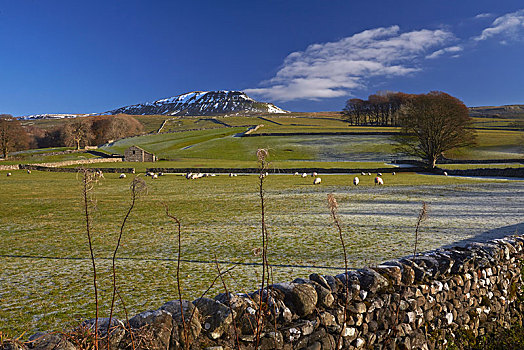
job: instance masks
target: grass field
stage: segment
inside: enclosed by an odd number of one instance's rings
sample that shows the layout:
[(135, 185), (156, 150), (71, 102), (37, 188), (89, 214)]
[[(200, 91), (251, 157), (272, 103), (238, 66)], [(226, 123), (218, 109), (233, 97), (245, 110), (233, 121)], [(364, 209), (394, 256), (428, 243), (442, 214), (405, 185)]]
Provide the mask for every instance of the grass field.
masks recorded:
[[(524, 183), (520, 181), (489, 181), (406, 173), (396, 175), (384, 174), (385, 187), (373, 187), (371, 177), (361, 177), (361, 187), (350, 186), (353, 177), (348, 175), (322, 175), (322, 185), (313, 186), (311, 176), (304, 179), (289, 175), (271, 175), (266, 179), (267, 219), (270, 235), (269, 262), (278, 265), (273, 268), (275, 281), (286, 281), (315, 272), (338, 274), (343, 265), (342, 253), (336, 232), (331, 225), (325, 196), (333, 191), (339, 202), (345, 237), (348, 244), (350, 266), (358, 267), (409, 254), (413, 245), (413, 229), (422, 200), (430, 204), (430, 219), (422, 226), (420, 250), (427, 250), (472, 237), (486, 231), (522, 222)], [(216, 254), (223, 268), (236, 266), (227, 282), (232, 291), (250, 291), (255, 289), (260, 271), (256, 264), (261, 259), (253, 255), (253, 249), (260, 246), (260, 216), (256, 176), (220, 176), (191, 181), (176, 175), (168, 175), (155, 180), (147, 178), (148, 192), (139, 202), (129, 221), (119, 255), (118, 265), (122, 291), (131, 314), (157, 306), (176, 297), (175, 275), (177, 250), (174, 226), (165, 216), (162, 203), (168, 203), (172, 212), (183, 222), (182, 276), (184, 297), (194, 299), (209, 286), (216, 274), (213, 262)], [(16, 335), (28, 331), (59, 329), (94, 315), (90, 267), (81, 206), (80, 180), (77, 174), (13, 171), (10, 178), (2, 171), (0, 175), (0, 282), (0, 329)], [(117, 174), (105, 174), (105, 179), (95, 186), (96, 210), (93, 214), (94, 251), (98, 259), (102, 314), (108, 313), (110, 255), (116, 241), (119, 225), (129, 202), (128, 189), (131, 178), (120, 180)], [(222, 289), (215, 285), (210, 294), (215, 296)], [(117, 314), (123, 318), (121, 306)]]

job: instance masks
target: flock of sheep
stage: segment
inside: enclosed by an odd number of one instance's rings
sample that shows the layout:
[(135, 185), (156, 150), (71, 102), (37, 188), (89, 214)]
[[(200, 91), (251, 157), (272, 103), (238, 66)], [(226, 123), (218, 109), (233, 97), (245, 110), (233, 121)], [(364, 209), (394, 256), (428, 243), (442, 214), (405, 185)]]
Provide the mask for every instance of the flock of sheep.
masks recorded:
[[(186, 179), (196, 179), (206, 177), (213, 177), (217, 174), (207, 173), (190, 173), (183, 174)], [(377, 173), (377, 174), (374, 180), (374, 185), (384, 185), (384, 182), (382, 178), (382, 173)], [(314, 178), (313, 185), (317, 185), (321, 183), (322, 179), (318, 176), (317, 172), (313, 172), (310, 176)], [(163, 172), (156, 173), (152, 172), (146, 172), (145, 175), (151, 177), (152, 179), (156, 179), (160, 176), (164, 176)], [(293, 176), (300, 176), (303, 178), (309, 177), (307, 173), (301, 173), (295, 172)], [(356, 186), (361, 182), (358, 176), (355, 176), (352, 183)], [(119, 176), (120, 179), (124, 179), (127, 177), (125, 173), (121, 173)], [(103, 178), (103, 172), (99, 170), (96, 172), (98, 176)], [(371, 173), (362, 172), (361, 175), (364, 176), (371, 176)], [(234, 173), (229, 173), (229, 177), (235, 177), (238, 175)], [(260, 176), (266, 177), (270, 174), (266, 172)], [(27, 174), (31, 174), (31, 170), (27, 170)], [(12, 175), (9, 171), (6, 176), (10, 176)], [(396, 175), (396, 173), (392, 171), (392, 175)], [(443, 174), (447, 177), (447, 172)]]
[[(384, 185), (384, 182), (382, 178), (382, 173), (377, 173), (377, 175), (374, 180), (375, 185)], [(314, 179), (313, 184), (315, 185), (320, 184), (322, 180), (315, 171), (310, 175), (315, 178)], [(360, 180), (358, 176), (354, 176), (353, 183), (356, 187), (360, 182)], [(305, 179), (308, 175), (307, 173), (303, 173), (301, 174), (295, 171), (294, 176), (300, 176)], [(363, 176), (371, 176), (371, 173), (367, 173), (363, 172), (360, 174)], [(396, 175), (395, 171), (394, 173), (393, 171), (392, 175)]]

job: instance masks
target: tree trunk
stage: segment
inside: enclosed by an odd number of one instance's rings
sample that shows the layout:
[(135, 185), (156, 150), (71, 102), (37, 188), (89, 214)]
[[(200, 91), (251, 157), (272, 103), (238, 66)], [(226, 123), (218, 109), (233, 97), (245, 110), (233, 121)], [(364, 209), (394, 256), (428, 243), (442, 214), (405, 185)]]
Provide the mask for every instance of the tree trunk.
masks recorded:
[(436, 166), (437, 157), (435, 156), (434, 156), (430, 158), (428, 163), (431, 165), (431, 169), (434, 169)]

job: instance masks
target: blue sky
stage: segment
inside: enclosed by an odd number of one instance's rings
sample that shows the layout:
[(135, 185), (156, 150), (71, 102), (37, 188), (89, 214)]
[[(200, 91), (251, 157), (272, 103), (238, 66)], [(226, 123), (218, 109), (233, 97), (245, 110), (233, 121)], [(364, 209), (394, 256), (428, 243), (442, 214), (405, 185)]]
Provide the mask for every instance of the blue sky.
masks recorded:
[(469, 106), (524, 103), (524, 5), (523, 1), (461, 0), (374, 1), (324, 0), (176, 1), (98, 0), (82, 1), (60, 0), (0, 0), (0, 112), (17, 116), (39, 113), (80, 113), (101, 112), (118, 107), (172, 96), (195, 90), (243, 90), (256, 99), (274, 103), (283, 108), (296, 111), (341, 110), (349, 97), (365, 98), (376, 91), (387, 90), (420, 93), (436, 90), (445, 91), (461, 99)]

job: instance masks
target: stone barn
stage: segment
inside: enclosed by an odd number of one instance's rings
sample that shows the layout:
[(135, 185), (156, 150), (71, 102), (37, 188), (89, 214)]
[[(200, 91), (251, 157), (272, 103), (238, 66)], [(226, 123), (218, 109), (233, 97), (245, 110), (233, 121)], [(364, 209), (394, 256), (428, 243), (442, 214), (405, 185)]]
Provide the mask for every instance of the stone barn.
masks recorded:
[(124, 161), (127, 162), (153, 162), (157, 160), (155, 155), (154, 154), (143, 149), (137, 146), (134, 145), (130, 147), (124, 152)]

